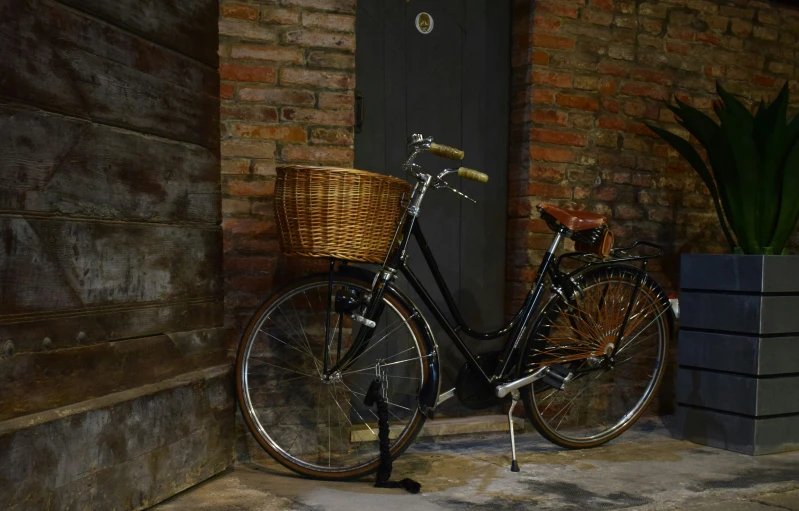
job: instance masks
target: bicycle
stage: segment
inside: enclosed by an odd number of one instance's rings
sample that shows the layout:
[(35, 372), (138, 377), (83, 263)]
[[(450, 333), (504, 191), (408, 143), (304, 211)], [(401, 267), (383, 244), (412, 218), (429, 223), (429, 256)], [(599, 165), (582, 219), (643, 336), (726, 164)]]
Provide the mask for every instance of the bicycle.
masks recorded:
[[(534, 426), (547, 439), (565, 448), (584, 448), (602, 445), (626, 431), (644, 411), (662, 379), (674, 318), (667, 295), (646, 272), (646, 263), (664, 252), (658, 245), (639, 241), (628, 247), (612, 248), (613, 238), (602, 215), (543, 204), (537, 209), (554, 234), (523, 305), (506, 325), (493, 332), (471, 330), (460, 313), (426, 241), (419, 223), (420, 207), (427, 192), (438, 188), (456, 191), (444, 179), (451, 175), (486, 183), (487, 175), (467, 168), (448, 168), (435, 175), (427, 172), (413, 160), (423, 151), (454, 160), (463, 159), (463, 151), (434, 143), (432, 138), (414, 134), (408, 141), (408, 158), (403, 167), (416, 181), (402, 211), (384, 263), (374, 272), (331, 259), (329, 272), (305, 278), (276, 293), (257, 310), (244, 333), (236, 364), (237, 392), (245, 422), (259, 444), (282, 465), (304, 476), (332, 480), (357, 478), (375, 472), (380, 462), (375, 413), (362, 402), (371, 380), (379, 376), (390, 415), (391, 457), (396, 458), (410, 445), (437, 405), (457, 394), (461, 402), (472, 408), (488, 408), (510, 395), (509, 422), (513, 471), (518, 471), (512, 415), (520, 400)], [(402, 274), (466, 360), (454, 388), (441, 393), (437, 342), (424, 315), (395, 281)], [(407, 263), (410, 238), (414, 237), (453, 318), (452, 324)], [(480, 340), (508, 336), (501, 352), (473, 353), (462, 340), (461, 333)], [(563, 238), (572, 238), (578, 251), (554, 256)]]

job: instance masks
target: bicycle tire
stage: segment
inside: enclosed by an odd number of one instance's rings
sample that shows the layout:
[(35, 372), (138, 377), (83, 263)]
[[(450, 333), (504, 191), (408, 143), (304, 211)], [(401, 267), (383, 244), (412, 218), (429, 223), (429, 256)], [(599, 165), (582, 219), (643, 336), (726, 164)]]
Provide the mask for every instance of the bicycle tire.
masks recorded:
[[(669, 302), (661, 287), (647, 274), (638, 268), (618, 264), (592, 268), (576, 275), (574, 279), (581, 293), (569, 300), (558, 294), (553, 295), (543, 308), (523, 353), (520, 374), (529, 374), (543, 365), (557, 366), (562, 377), (567, 373), (575, 377), (559, 390), (551, 383), (540, 380), (521, 390), (528, 416), (535, 427), (545, 438), (560, 446), (573, 449), (599, 446), (621, 435), (640, 417), (652, 399), (662, 380), (671, 332)], [(624, 334), (611, 364), (610, 359), (619, 329), (624, 321), (627, 308), (631, 309)], [(630, 307), (633, 289), (639, 281), (640, 287), (636, 294), (635, 303)]]
[[(341, 377), (340, 382), (326, 383), (315, 372), (324, 346), (324, 312), (329, 276), (322, 273), (294, 283), (271, 297), (253, 315), (245, 331), (237, 354), (236, 371), (237, 397), (247, 427), (258, 443), (273, 458), (287, 468), (306, 477), (329, 480), (344, 480), (362, 477), (374, 472), (380, 464), (375, 412), (363, 404), (363, 395), (375, 373), (365, 370), (373, 359), (366, 356), (382, 349), (381, 360), (395, 363), (390, 371), (384, 367), (390, 413), (403, 428), (397, 433), (392, 432), (390, 451), (394, 459), (410, 445), (421, 429), (425, 418), (418, 405), (418, 389), (430, 375), (428, 364), (401, 363), (414, 353), (420, 361), (431, 355), (422, 339), (424, 320), (416, 313), (411, 313), (393, 289), (387, 289), (383, 299), (386, 306), (369, 347)], [(394, 327), (381, 323), (393, 313), (400, 320), (399, 331), (407, 333), (405, 354), (399, 361), (389, 352), (389, 343), (377, 336)], [(333, 279), (334, 287), (355, 289), (362, 293), (371, 290), (371, 280), (355, 275), (336, 274)], [(327, 466), (324, 466), (324, 452), (312, 453), (315, 439), (319, 447), (324, 448), (324, 423), (320, 433), (315, 422), (326, 414), (319, 409), (327, 401)], [(351, 341), (360, 325), (346, 318), (341, 332), (344, 346)], [(274, 358), (281, 363), (253, 372), (253, 349), (260, 359)], [(282, 306), (287, 310), (292, 306), (293, 321), (277, 322)], [(417, 368), (416, 379), (406, 382), (400, 378), (414, 378), (400, 373), (403, 367)], [(294, 379), (289, 387), (274, 388), (287, 373)], [(305, 314), (296, 309), (305, 300), (311, 313)], [(339, 330), (331, 319), (331, 330), (335, 340)], [(338, 432), (333, 433), (332, 416), (337, 416)], [(342, 418), (349, 422), (349, 432), (342, 430)], [(290, 431), (297, 431), (292, 445), (288, 445)], [(264, 334), (264, 326), (271, 317), (270, 333)], [(417, 382), (419, 387), (409, 394), (403, 393)], [(335, 440), (337, 449), (334, 467), (332, 446)], [(312, 300), (307, 292), (312, 288), (317, 295)], [(292, 324), (301, 328), (288, 335)], [(400, 394), (404, 394), (402, 404), (398, 403)], [(301, 435), (303, 440), (294, 448)], [(312, 325), (313, 316), (319, 317)]]

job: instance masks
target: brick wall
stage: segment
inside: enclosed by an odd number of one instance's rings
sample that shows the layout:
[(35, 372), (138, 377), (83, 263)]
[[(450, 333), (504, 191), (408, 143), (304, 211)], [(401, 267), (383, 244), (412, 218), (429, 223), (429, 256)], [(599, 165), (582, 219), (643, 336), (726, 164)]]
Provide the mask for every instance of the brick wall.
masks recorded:
[[(518, 306), (551, 235), (538, 216), (534, 205), (546, 201), (604, 213), (612, 218), (612, 227), (620, 240), (647, 239), (667, 244), (670, 254), (656, 269), (658, 278), (668, 289), (677, 287), (679, 252), (727, 252), (707, 190), (689, 166), (644, 126), (651, 121), (686, 136), (662, 101), (674, 95), (704, 111), (711, 111), (715, 81), (747, 100), (772, 99), (786, 80), (790, 81), (793, 105), (799, 106), (799, 88), (796, 43), (799, 32), (799, 7), (790, 7), (788, 2), (744, 0), (539, 0), (534, 3), (516, 0), (513, 33), (513, 87), (508, 246), (509, 307)], [(794, 235), (792, 247), (799, 245)]]
[(280, 258), (273, 215), (275, 166), (284, 163), (305, 163), (340, 166), (353, 166), (353, 92), (355, 81), (355, 0), (264, 0), (245, 2), (221, 2), (219, 26), (220, 35), (222, 195), (224, 243), (226, 324), (234, 330), (234, 342), (255, 307), (294, 274), (305, 271), (320, 261)]

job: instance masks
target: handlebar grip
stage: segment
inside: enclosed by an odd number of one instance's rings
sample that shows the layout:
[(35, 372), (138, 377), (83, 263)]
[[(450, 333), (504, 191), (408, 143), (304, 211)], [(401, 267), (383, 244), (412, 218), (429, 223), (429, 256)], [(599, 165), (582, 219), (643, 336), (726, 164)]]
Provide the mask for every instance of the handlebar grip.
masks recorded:
[(440, 144), (435, 143), (431, 143), (429, 147), (429, 152), (441, 157), (450, 159), (455, 160), (461, 160), (465, 157), (465, 153), (461, 150), (456, 148)]
[(459, 177), (461, 177), (482, 183), (488, 182), (489, 178), (487, 174), (471, 169), (463, 167), (460, 167), (457, 172)]

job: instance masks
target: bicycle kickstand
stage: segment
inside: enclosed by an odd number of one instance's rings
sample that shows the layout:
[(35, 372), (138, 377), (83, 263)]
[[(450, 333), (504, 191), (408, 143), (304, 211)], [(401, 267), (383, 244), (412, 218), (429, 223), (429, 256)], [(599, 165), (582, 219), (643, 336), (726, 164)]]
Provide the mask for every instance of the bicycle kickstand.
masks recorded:
[(512, 457), (511, 472), (520, 472), (519, 466), (517, 461), (515, 443), (513, 414), (514, 410), (520, 399), (519, 391), (514, 389), (511, 393), (512, 403), (508, 412), (508, 419), (511, 443)]

